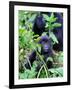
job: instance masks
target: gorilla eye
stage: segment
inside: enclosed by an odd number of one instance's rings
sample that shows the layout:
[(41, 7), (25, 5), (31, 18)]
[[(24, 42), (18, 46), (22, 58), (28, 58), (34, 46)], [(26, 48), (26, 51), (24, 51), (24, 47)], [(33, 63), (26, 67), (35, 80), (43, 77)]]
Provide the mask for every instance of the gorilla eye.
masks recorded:
[(44, 42), (47, 43), (49, 41), (45, 39)]

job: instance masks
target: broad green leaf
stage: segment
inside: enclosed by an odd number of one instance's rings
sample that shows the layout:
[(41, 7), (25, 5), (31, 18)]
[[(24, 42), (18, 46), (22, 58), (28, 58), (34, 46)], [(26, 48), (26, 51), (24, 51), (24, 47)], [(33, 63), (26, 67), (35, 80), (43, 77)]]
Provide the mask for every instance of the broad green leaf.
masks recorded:
[(61, 24), (59, 23), (55, 23), (51, 26), (54, 28), (57, 27), (61, 27)]
[(37, 14), (33, 14), (29, 19), (28, 22), (33, 22), (35, 19)]
[(54, 17), (54, 13), (51, 13), (51, 15), (49, 21), (52, 23), (56, 21), (57, 19), (58, 18)]
[(45, 28), (47, 28), (49, 25), (47, 21)]
[(51, 13), (50, 19), (53, 19), (54, 17), (54, 13)]
[(46, 21), (50, 21), (48, 20), (50, 19), (48, 15), (44, 14), (43, 15), (43, 16)]
[(52, 57), (48, 57), (47, 59), (47, 63), (48, 61), (52, 61), (53, 63), (53, 58)]
[(61, 77), (63, 76), (63, 68), (61, 67), (62, 68), (57, 68), (49, 69), (50, 72), (53, 73), (53, 77), (58, 77), (56, 76)]
[(37, 47), (39, 52), (41, 52), (41, 46), (38, 45)]
[(52, 31), (50, 34), (50, 38), (56, 43), (58, 43), (58, 41), (56, 37), (53, 33)]

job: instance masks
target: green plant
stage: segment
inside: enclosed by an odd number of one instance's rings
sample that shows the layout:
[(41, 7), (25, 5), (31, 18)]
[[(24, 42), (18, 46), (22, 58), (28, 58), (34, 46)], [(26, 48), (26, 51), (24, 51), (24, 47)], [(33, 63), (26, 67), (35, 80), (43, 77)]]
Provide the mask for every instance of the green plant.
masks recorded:
[(63, 77), (63, 68), (61, 67), (59, 68), (57, 68), (49, 69), (49, 75), (50, 73), (49, 78), (54, 77)]
[(57, 18), (54, 16), (54, 13), (51, 13), (51, 16), (49, 16), (45, 14), (43, 14), (43, 16), (46, 22), (46, 27), (45, 25), (46, 31), (51, 39), (53, 40), (53, 44), (58, 43), (58, 41), (56, 37), (53, 32), (53, 29), (57, 27), (60, 27), (61, 25), (61, 23), (56, 23)]
[(26, 79), (31, 78), (35, 78), (37, 73), (36, 71), (36, 67), (35, 69), (36, 65), (34, 63), (33, 66), (32, 65), (31, 70), (28, 69), (24, 69), (26, 70), (22, 73), (19, 73), (19, 79)]

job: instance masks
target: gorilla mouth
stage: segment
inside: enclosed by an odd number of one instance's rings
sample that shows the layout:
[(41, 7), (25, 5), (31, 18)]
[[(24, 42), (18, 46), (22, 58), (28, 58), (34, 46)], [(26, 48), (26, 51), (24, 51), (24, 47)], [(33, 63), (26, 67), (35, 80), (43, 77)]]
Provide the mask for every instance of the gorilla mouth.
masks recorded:
[(45, 54), (46, 53), (50, 52), (49, 51), (48, 47), (47, 49), (44, 49)]
[(49, 53), (50, 55), (51, 51), (51, 50), (47, 48), (45, 48), (44, 51), (44, 53), (48, 54)]

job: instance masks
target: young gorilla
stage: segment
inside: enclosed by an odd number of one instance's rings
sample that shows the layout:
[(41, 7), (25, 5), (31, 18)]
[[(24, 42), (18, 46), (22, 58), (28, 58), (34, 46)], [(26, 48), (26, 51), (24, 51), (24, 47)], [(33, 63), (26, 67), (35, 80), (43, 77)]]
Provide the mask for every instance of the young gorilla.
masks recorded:
[[(43, 36), (41, 36), (40, 39), (39, 44), (41, 44), (41, 53), (39, 53), (45, 57), (43, 58), (44, 60), (47, 64), (48, 68), (52, 68), (52, 62), (50, 61), (47, 62), (47, 59), (48, 57), (53, 55), (52, 48), (52, 46), (51, 41), (47, 35)], [(36, 51), (33, 51), (29, 57), (29, 60), (32, 66), (32, 64), (36, 59), (37, 61), (36, 56), (37, 56)], [(30, 69), (29, 63), (26, 63), (25, 66), (27, 69)], [(37, 67), (37, 70), (39, 70), (40, 66), (39, 64)], [(41, 64), (43, 64), (42, 62)]]

